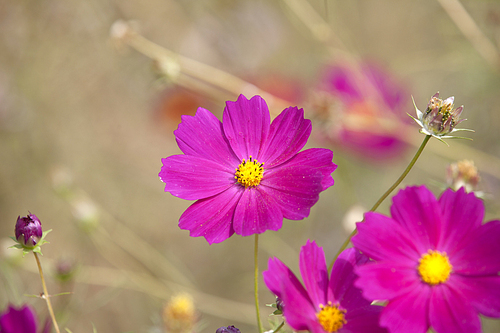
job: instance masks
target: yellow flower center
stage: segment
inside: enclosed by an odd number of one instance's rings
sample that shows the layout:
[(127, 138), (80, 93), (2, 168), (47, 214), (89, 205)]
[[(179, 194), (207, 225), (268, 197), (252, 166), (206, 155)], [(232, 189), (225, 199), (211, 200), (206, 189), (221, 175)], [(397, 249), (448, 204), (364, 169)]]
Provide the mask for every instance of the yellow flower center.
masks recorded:
[(321, 310), (316, 314), (319, 322), (325, 331), (330, 332), (336, 332), (342, 328), (344, 324), (346, 324), (345, 316), (346, 310), (341, 310), (338, 308), (338, 304), (334, 305), (330, 302), (326, 306), (321, 304), (320, 307)]
[(263, 176), (264, 171), (263, 166), (264, 163), (260, 163), (256, 160), (253, 159), (251, 155), (248, 160), (243, 159), (242, 163), (237, 167), (235, 174), (235, 178), (237, 182), (246, 187), (245, 188), (258, 186)]
[(447, 281), (449, 277), (452, 270), (452, 266), (449, 261), (449, 259), (445, 252), (442, 253), (438, 251), (430, 250), (420, 258), (419, 261), (418, 271), (423, 281), (431, 285), (436, 285)]

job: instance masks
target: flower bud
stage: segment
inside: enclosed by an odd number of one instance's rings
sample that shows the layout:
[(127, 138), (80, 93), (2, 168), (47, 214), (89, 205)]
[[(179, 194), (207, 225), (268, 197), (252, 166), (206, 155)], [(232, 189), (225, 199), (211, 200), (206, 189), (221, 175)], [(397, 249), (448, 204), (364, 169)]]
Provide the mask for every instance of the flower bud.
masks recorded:
[(225, 327), (221, 327), (216, 330), (216, 333), (240, 333), (240, 330), (234, 326), (230, 325), (232, 326)]
[(431, 97), (426, 109), (422, 112), (415, 106), (417, 118), (412, 117), (421, 127), (420, 132), (427, 135), (430, 135), (440, 140), (447, 138), (462, 138), (450, 134), (457, 131), (474, 131), (467, 129), (458, 129), (454, 127), (466, 119), (460, 119), (460, 116), (463, 111), (463, 106), (454, 109), (454, 97), (448, 97), (447, 99), (443, 100), (439, 98), (439, 92)]
[(437, 93), (431, 98), (423, 115), (423, 124), (425, 129), (431, 133), (440, 136), (450, 133), (456, 125), (463, 121), (465, 119), (459, 120), (460, 116), (463, 110), (463, 106), (453, 109), (454, 97), (450, 97), (444, 100), (444, 101), (439, 98), (439, 93)]
[(54, 277), (61, 282), (64, 283), (71, 281), (73, 278), (77, 269), (75, 263), (72, 259), (64, 258), (60, 258), (57, 262), (56, 266), (55, 267), (55, 272)]
[(473, 161), (469, 160), (464, 160), (454, 163), (450, 164), (447, 169), (447, 173), (446, 177), (448, 185), (453, 189), (457, 190), (463, 186), (467, 192), (472, 192), (477, 190), (478, 184), (480, 180), (480, 176), (476, 167), (475, 166)]
[(197, 315), (192, 298), (189, 294), (178, 294), (180, 295), (173, 296), (163, 309), (163, 320), (167, 332), (176, 333), (183, 333), (192, 332), (192, 331), (197, 319)]
[(17, 222), (15, 228), (15, 235), (16, 239), (23, 247), (32, 248), (36, 246), (42, 236), (42, 228), (40, 220), (35, 215), (30, 213), (27, 217), (18, 217)]

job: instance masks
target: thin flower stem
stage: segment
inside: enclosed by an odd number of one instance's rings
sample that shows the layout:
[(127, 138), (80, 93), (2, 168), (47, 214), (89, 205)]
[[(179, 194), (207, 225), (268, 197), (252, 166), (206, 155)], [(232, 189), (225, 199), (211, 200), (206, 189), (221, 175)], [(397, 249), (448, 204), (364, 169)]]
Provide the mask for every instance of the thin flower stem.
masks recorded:
[(393, 190), (397, 188), (397, 187), (404, 179), (415, 164), (420, 155), (431, 137), (430, 135), (427, 135), (424, 139), (421, 145), (417, 151), (415, 155), (409, 164), (406, 169), (398, 179), (381, 197), (374, 205), (370, 210), (370, 212), (371, 212), (375, 211), (386, 198), (391, 194)]
[(41, 279), (43, 289), (44, 297), (43, 297), (46, 301), (50, 316), (51, 316), (52, 322), (54, 326), (57, 333), (60, 333), (60, 331), (56, 320), (50, 300), (50, 298), (46, 285), (42, 269), (40, 261), (36, 252), (33, 252), (34, 255), (36, 260), (39, 272)]
[(254, 289), (255, 301), (256, 311), (257, 321), (259, 332), (259, 333), (263, 333), (263, 328), (260, 316), (259, 302), (258, 291), (258, 280), (259, 276), (258, 259), (258, 234), (255, 234), (255, 239), (254, 260), (255, 265), (254, 270)]
[[(372, 212), (376, 210), (380, 205), (400, 184), (408, 174), (415, 164), (429, 140), (430, 140), (431, 136), (427, 135), (424, 139), (422, 143), (411, 161), (405, 170), (392, 186), (384, 193), (369, 211)], [(331, 263), (328, 270), (331, 270), (334, 263), (342, 251), (346, 249), (352, 238), (357, 232), (357, 229), (354, 230), (348, 237), (342, 245), (340, 249)]]
[(282, 321), (282, 323), (272, 332), (277, 333), (284, 325), (284, 321)]

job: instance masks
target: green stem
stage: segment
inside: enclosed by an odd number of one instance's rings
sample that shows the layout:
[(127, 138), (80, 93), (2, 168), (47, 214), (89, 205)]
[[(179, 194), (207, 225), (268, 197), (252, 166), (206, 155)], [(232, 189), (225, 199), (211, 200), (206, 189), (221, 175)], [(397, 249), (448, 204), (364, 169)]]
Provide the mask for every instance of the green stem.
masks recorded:
[[(426, 135), (422, 143), (411, 161), (405, 170), (392, 186), (385, 192), (373, 206), (368, 212), (372, 212), (376, 210), (380, 205), (400, 184), (408, 174), (415, 164), (422, 152), (431, 137), (430, 135)], [(354, 230), (348, 237), (342, 245), (340, 249), (331, 263), (329, 267), (330, 271), (335, 261), (343, 250), (345, 250), (352, 238), (357, 232), (357, 229)]]
[(430, 135), (427, 135), (424, 139), (418, 150), (406, 169), (398, 179), (380, 198), (374, 205), (370, 210), (370, 212), (372, 212), (376, 210), (380, 205), (391, 193), (394, 189), (396, 189), (403, 180), (407, 175), (414, 165), (421, 154), (427, 143), (431, 137)]
[(273, 333), (277, 333), (284, 325), (284, 320), (273, 332)]
[(258, 259), (258, 234), (255, 234), (255, 239), (254, 260), (254, 264), (255, 262), (254, 271), (254, 291), (255, 301), (256, 311), (257, 321), (259, 332), (259, 333), (263, 333), (263, 328), (260, 316), (259, 302), (258, 291), (258, 280), (259, 276)]
[(60, 331), (56, 320), (50, 300), (50, 296), (47, 290), (47, 289), (42, 269), (40, 261), (36, 252), (33, 252), (34, 255), (36, 260), (39, 272), (41, 279), (43, 291), (43, 297), (46, 301), (50, 316), (51, 316), (52, 322), (54, 326), (57, 333), (60, 333)]

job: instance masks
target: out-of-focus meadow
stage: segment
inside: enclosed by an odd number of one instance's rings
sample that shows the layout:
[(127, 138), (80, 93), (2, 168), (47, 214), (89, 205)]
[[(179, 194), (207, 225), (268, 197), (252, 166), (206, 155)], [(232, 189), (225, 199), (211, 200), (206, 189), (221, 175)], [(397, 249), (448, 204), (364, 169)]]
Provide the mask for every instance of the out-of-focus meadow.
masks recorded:
[[(48, 313), (43, 300), (25, 297), (42, 292), (33, 256), (22, 259), (10, 247), (17, 216), (32, 212), (39, 217), (45, 230), (52, 229), (43, 248), (42, 264), (47, 275), (51, 295), (68, 290), (74, 293), (51, 298), (61, 325), (77, 332), (91, 332), (93, 323), (98, 332), (163, 332), (163, 308), (172, 296), (187, 292), (195, 302), (197, 332), (213, 332), (220, 326), (235, 325), (243, 332), (256, 332), (253, 299), (253, 237), (234, 236), (220, 244), (209, 245), (203, 238), (192, 238), (177, 226), (179, 216), (191, 204), (164, 192), (158, 175), (163, 157), (180, 153), (173, 134), (182, 114), (193, 114), (200, 105), (221, 117), (225, 100), (236, 100), (238, 94), (263, 94), (274, 116), (290, 104), (305, 108), (306, 117), (314, 119), (309, 146), (331, 147), (338, 168), (333, 174), (336, 184), (322, 194), (306, 220), (285, 222), (278, 232), (268, 231), (260, 237), (260, 270), (265, 270), (269, 256), (276, 256), (297, 271), (299, 250), (307, 239), (315, 239), (331, 260), (349, 233), (346, 220), (360, 220), (359, 211), (367, 210), (401, 173), (424, 137), (406, 113), (415, 114), (411, 95), (421, 110), (437, 90), (443, 99), (454, 94), (456, 106), (464, 105), (464, 122), (458, 126), (476, 130), (465, 134), (474, 141), (448, 140), (450, 147), (433, 139), (403, 185), (426, 184), (438, 195), (446, 185), (447, 164), (464, 159), (473, 159), (482, 177), (478, 188), (485, 193), (486, 221), (500, 217), (500, 3), (496, 1), (463, 1), (463, 12), (457, 2), (448, 0), (400, 1), (224, 1), (220, 0), (200, 1), (3, 1), (0, 5), (0, 228), (1, 246), (0, 307), (28, 302), (34, 306), (42, 322)], [(324, 84), (331, 66), (337, 66), (366, 96), (353, 104)], [(265, 327), (274, 297), (261, 282), (260, 295)], [(368, 146), (380, 132), (401, 144), (394, 152), (389, 145)], [(56, 268), (74, 267), (69, 282), (57, 282)], [(483, 320), (484, 332), (498, 332), (499, 322)], [(392, 111), (383, 93), (399, 95), (397, 107)], [(380, 76), (369, 76), (364, 68), (376, 69)], [(378, 211), (388, 213), (388, 199)], [(148, 40), (169, 50), (160, 50)]]

